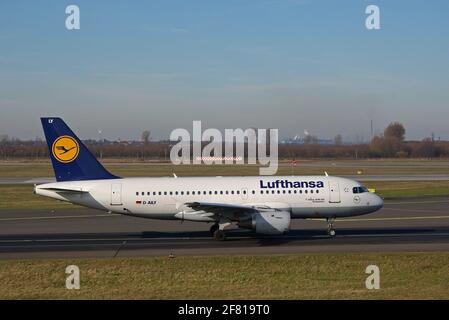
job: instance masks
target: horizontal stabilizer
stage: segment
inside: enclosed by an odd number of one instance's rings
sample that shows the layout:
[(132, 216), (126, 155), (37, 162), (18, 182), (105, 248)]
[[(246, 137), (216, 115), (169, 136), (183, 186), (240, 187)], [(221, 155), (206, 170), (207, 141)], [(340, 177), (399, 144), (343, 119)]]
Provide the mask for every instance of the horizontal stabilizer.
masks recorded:
[(46, 188), (44, 187), (40, 187), (40, 189), (45, 190), (53, 191), (57, 192), (68, 193), (89, 193), (89, 191), (83, 190), (80, 188), (72, 188), (74, 189), (68, 188), (62, 188), (50, 187)]

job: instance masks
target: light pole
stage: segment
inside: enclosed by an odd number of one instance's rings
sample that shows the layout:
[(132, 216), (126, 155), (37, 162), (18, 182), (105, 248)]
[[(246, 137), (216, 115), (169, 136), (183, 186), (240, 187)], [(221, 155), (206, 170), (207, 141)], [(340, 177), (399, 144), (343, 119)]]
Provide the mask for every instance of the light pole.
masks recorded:
[(102, 131), (103, 130), (99, 129), (98, 130), (100, 145), (100, 159), (102, 159), (102, 136), (101, 138)]

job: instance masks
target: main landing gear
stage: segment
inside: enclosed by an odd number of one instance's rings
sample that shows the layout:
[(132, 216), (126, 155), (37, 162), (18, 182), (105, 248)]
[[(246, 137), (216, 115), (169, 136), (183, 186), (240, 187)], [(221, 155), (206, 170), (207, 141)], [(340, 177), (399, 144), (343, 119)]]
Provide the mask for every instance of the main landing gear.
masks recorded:
[(219, 240), (221, 241), (226, 239), (226, 234), (225, 236), (224, 228), (230, 225), (230, 222), (224, 222), (222, 223), (216, 223), (211, 226), (210, 231), (211, 235), (213, 236), (214, 240)]
[(328, 235), (331, 237), (335, 237), (336, 233), (335, 229), (333, 228), (333, 224), (335, 220), (335, 218), (327, 218), (326, 220), (328, 225), (327, 230)]
[(214, 235), (215, 231), (219, 229), (219, 227), (218, 223), (216, 223), (211, 226), (210, 231), (211, 235)]

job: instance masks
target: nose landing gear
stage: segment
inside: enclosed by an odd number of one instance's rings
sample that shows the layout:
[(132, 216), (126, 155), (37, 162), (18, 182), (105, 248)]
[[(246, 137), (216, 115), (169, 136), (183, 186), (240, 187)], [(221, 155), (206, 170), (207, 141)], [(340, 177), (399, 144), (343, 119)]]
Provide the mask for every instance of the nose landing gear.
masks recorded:
[(333, 224), (335, 220), (335, 218), (327, 218), (326, 220), (328, 225), (327, 230), (328, 235), (331, 237), (335, 237), (336, 233), (335, 228), (334, 230)]

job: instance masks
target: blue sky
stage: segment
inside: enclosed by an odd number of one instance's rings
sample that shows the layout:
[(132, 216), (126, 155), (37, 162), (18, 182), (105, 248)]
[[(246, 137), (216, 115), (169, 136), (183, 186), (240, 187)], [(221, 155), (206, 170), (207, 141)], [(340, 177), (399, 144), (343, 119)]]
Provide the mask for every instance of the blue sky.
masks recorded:
[[(226, 128), (250, 127), (279, 128), (281, 137), (300, 134), (305, 130), (322, 137), (331, 137), (341, 133), (347, 140), (369, 136), (369, 122), (373, 119), (375, 131), (380, 132), (390, 121), (400, 121), (406, 126), (408, 139), (419, 139), (434, 133), (444, 139), (449, 139), (449, 1), (355, 1), (310, 0), (134, 1), (3, 1), (0, 5), (0, 133), (21, 138), (43, 136), (38, 118), (43, 115), (61, 116), (80, 133), (82, 138), (98, 138), (97, 130), (102, 129), (104, 138), (138, 139), (142, 130), (151, 129), (155, 138), (166, 137), (175, 128), (191, 128), (193, 120), (203, 120), (203, 127)], [(65, 28), (65, 7), (70, 4), (78, 5), (81, 12), (81, 30), (69, 31)], [(374, 31), (365, 29), (365, 7), (370, 4), (378, 5), (381, 13), (381, 30)]]

